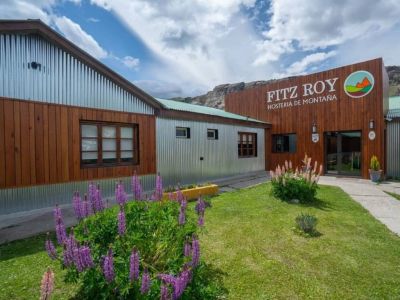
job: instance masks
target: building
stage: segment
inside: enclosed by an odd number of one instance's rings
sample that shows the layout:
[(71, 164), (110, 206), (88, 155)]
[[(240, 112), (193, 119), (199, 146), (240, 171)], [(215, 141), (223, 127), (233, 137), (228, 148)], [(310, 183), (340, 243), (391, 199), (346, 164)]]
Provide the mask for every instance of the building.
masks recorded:
[(206, 108), (154, 98), (114, 72), (40, 21), (35, 20), (13, 21), (0, 21), (0, 215), (51, 206), (57, 203), (70, 203), (73, 190), (85, 191), (89, 182), (94, 181), (101, 185), (104, 197), (114, 195), (115, 181), (123, 181), (128, 192), (130, 191), (130, 178), (135, 171), (139, 174), (145, 190), (153, 189), (156, 175), (159, 171), (168, 185), (203, 182), (218, 177), (235, 175), (253, 171), (265, 170), (264, 132), (269, 123), (210, 108)]
[(386, 118), (387, 122), (387, 162), (388, 160), (387, 169), (387, 177), (393, 178), (400, 179), (400, 96), (396, 97), (389, 97), (389, 110)]
[[(290, 159), (294, 164), (299, 165), (305, 154), (324, 165), (324, 174), (359, 176), (369, 178), (369, 164), (372, 155), (377, 155), (382, 167), (386, 171), (386, 166), (391, 163), (386, 161), (386, 122), (385, 117), (388, 111), (388, 77), (382, 59), (379, 58), (314, 74), (287, 78), (273, 81), (268, 84), (229, 94), (225, 98), (225, 109), (230, 112), (240, 114), (271, 123), (271, 128), (267, 130), (265, 138), (267, 170), (272, 169)], [(394, 159), (395, 155), (389, 154), (390, 159)], [(398, 142), (394, 147), (398, 150)]]

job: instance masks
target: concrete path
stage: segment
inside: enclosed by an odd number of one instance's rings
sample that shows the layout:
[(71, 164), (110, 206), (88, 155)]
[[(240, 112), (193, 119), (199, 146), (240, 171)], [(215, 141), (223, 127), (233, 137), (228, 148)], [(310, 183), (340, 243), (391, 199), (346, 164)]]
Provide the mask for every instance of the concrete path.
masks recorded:
[(352, 199), (359, 203), (373, 215), (377, 219), (385, 225), (390, 230), (400, 236), (400, 201), (385, 193), (384, 190), (393, 192), (399, 194), (400, 188), (400, 183), (389, 182), (380, 184), (375, 184), (368, 180), (351, 178), (343, 178), (322, 176), (319, 183), (322, 184), (334, 186), (338, 186), (351, 196)]

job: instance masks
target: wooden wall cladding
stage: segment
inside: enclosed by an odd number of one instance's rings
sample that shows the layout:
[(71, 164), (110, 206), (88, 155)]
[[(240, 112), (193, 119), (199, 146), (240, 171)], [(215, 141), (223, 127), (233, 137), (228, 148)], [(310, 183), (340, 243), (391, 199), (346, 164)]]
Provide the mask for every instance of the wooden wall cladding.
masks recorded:
[[(225, 110), (231, 112), (247, 116), (271, 123), (273, 128), (267, 130), (266, 139), (266, 169), (274, 169), (277, 164), (281, 164), (286, 160), (292, 160), (296, 165), (300, 165), (305, 153), (319, 162), (325, 162), (324, 132), (335, 131), (362, 130), (361, 140), (362, 146), (362, 177), (367, 178), (370, 159), (372, 155), (377, 155), (383, 167), (385, 163), (385, 151), (384, 138), (385, 130), (384, 111), (385, 101), (384, 97), (387, 84), (385, 77), (382, 58), (360, 63), (305, 76), (294, 77), (276, 81), (268, 84), (229, 94), (225, 98)], [(301, 86), (306, 83), (313, 83), (320, 80), (325, 80), (338, 77), (335, 87), (335, 93), (337, 100), (333, 101), (268, 110), (267, 105), (267, 92), (294, 86)], [(349, 97), (344, 90), (344, 82), (349, 74), (359, 70), (366, 70), (374, 76), (375, 83), (372, 91), (367, 95), (358, 99)], [(280, 133), (297, 133), (297, 153), (271, 153), (271, 135)], [(376, 139), (371, 141), (368, 137), (369, 127), (369, 122), (372, 118), (375, 122)], [(316, 143), (311, 142), (312, 125), (315, 121), (320, 137), (320, 141)], [(304, 99), (301, 95), (298, 99)]]
[[(76, 107), (0, 98), (0, 188), (19, 187), (23, 186), (58, 183), (64, 182), (128, 176), (132, 175), (134, 171), (141, 175), (156, 173), (156, 151), (155, 128), (155, 116)], [(91, 168), (80, 168), (80, 120), (86, 120), (127, 123), (139, 123), (139, 165)]]

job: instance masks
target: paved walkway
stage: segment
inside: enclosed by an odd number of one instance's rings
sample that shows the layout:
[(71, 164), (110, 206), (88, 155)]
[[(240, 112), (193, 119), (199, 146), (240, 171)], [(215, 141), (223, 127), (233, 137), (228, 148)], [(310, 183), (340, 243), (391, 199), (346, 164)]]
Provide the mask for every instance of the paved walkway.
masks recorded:
[(385, 225), (390, 230), (400, 236), (400, 201), (385, 193), (384, 191), (394, 192), (395, 193), (400, 194), (400, 183), (388, 182), (377, 185), (368, 180), (362, 179), (333, 177), (323, 176), (320, 180), (320, 184), (338, 186), (351, 196), (352, 199), (359, 203), (373, 215), (377, 219)]

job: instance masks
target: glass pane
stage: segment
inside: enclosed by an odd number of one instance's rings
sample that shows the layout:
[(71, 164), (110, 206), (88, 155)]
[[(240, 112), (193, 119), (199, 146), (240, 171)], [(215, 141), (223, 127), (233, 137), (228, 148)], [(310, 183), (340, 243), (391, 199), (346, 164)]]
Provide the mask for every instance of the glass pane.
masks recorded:
[(103, 152), (103, 160), (106, 159), (115, 159), (116, 157), (116, 152)]
[(129, 127), (121, 127), (121, 130), (120, 135), (121, 133), (121, 138), (133, 138), (133, 128)]
[(117, 147), (116, 149), (116, 140), (114, 139), (103, 139), (102, 143), (103, 151), (116, 151)]
[(290, 153), (295, 153), (296, 151), (296, 142), (297, 138), (296, 134), (291, 134), (290, 136), (289, 134), (289, 139), (288, 144), (289, 142), (288, 149)]
[(121, 140), (121, 150), (133, 150), (133, 140)]
[(97, 162), (98, 154), (97, 152), (96, 152), (82, 152), (82, 160), (96, 160)]
[(121, 158), (133, 158), (133, 151), (122, 151), (121, 154)]
[(245, 133), (242, 137), (244, 142), (248, 141), (247, 140), (247, 136)]
[(213, 130), (208, 130), (207, 135), (208, 138), (214, 138), (215, 134)]
[(83, 138), (82, 141), (82, 151), (97, 151), (98, 148), (97, 143), (97, 139), (87, 139)]
[(102, 137), (109, 138), (116, 138), (116, 127), (112, 126), (103, 126), (102, 129)]
[(187, 135), (187, 129), (185, 128), (176, 128), (176, 136), (179, 137), (186, 137)]
[(97, 126), (95, 125), (81, 125), (82, 133), (82, 137), (97, 137)]
[(252, 140), (253, 135), (252, 137), (252, 135), (248, 135), (248, 141), (251, 142)]

